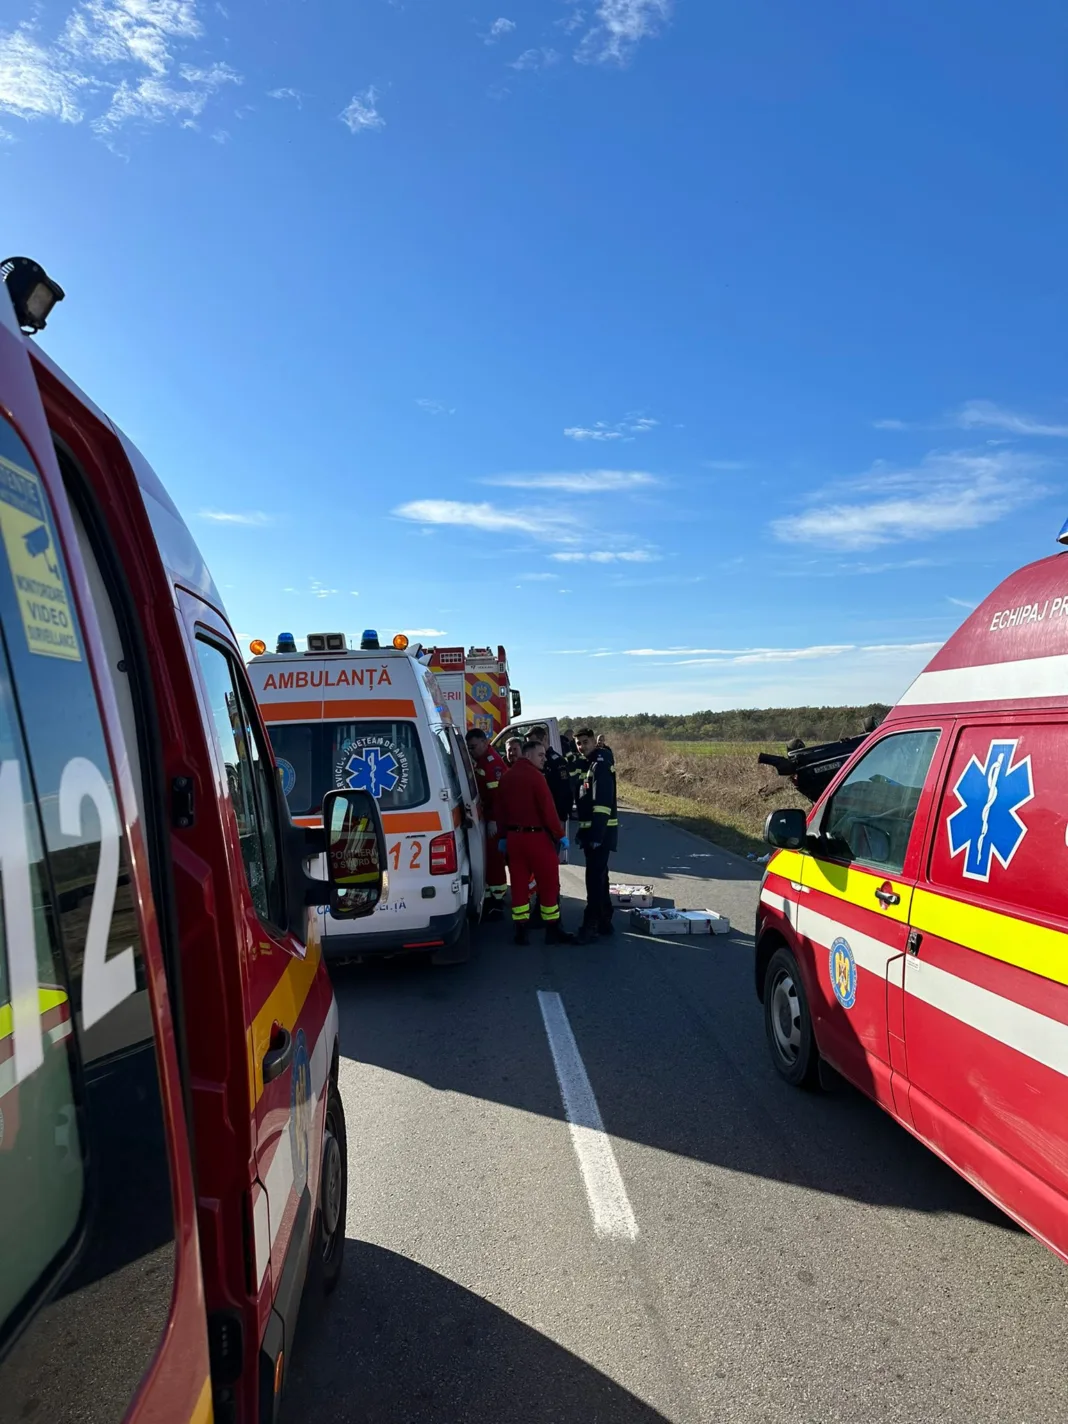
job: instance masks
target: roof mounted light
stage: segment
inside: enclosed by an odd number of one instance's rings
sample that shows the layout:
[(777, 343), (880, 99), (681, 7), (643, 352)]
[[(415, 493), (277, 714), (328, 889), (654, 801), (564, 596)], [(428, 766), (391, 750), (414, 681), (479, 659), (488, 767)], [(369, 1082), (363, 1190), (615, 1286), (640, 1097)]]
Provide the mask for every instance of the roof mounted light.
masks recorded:
[(0, 262), (0, 272), (6, 285), (20, 327), (25, 334), (33, 334), (44, 329), (48, 318), (57, 302), (64, 299), (64, 290), (48, 276), (42, 267), (31, 259), (24, 257), (13, 257)]
[(379, 636), (376, 630), (371, 629), (367, 629), (362, 633), (360, 645), (360, 650), (380, 650)]
[(281, 632), (278, 636), (276, 644), (276, 653), (295, 653), (297, 650), (294, 636), (289, 632)]
[(404, 633), (396, 633), (392, 640), (392, 645), (396, 650), (403, 651), (407, 649), (409, 645), (409, 639)]
[(1057, 537), (1057, 542), (1068, 547), (1068, 519), (1065, 520)]
[(263, 639), (255, 639), (250, 642), (250, 651), (253, 656), (259, 656), (265, 654), (267, 650), (267, 646)]

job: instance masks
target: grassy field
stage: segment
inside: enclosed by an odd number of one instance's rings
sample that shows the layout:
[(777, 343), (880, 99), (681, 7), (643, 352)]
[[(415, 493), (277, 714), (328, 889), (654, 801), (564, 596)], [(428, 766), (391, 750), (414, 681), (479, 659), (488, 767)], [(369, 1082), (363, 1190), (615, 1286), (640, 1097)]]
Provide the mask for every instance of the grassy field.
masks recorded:
[(675, 742), (653, 737), (618, 735), (612, 738), (621, 800), (690, 829), (735, 852), (763, 854), (767, 849), (761, 834), (768, 811), (783, 806), (809, 806), (788, 781), (769, 768), (758, 765), (756, 757), (762, 749), (783, 753), (782, 745), (759, 742)]

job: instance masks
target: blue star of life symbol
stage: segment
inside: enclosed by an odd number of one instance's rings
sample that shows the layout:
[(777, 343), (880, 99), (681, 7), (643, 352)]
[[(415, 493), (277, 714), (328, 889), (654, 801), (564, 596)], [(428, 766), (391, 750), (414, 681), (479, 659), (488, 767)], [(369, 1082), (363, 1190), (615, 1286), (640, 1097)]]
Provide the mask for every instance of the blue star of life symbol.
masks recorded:
[(385, 792), (393, 791), (399, 779), (399, 767), (395, 758), (389, 750), (384, 753), (373, 746), (353, 753), (347, 760), (344, 768), (346, 785), (351, 789), (369, 791), (377, 800)]
[(1013, 765), (1018, 739), (991, 741), (983, 764), (973, 755), (953, 788), (960, 805), (949, 817), (947, 824), (951, 856), (964, 853), (963, 875), (971, 879), (989, 881), (993, 856), (1007, 869), (1028, 829), (1017, 813), (1034, 795), (1030, 755)]

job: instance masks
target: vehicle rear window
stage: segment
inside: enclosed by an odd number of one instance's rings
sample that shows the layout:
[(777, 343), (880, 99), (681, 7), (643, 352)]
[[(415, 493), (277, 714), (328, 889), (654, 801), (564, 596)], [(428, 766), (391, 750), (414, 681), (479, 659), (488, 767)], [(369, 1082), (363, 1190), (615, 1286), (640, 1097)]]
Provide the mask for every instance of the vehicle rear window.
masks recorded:
[(420, 805), (429, 798), (429, 783), (416, 725), (413, 721), (372, 720), (355, 722), (323, 722), (272, 725), (270, 734), (292, 815), (319, 815), (325, 793), (336, 788), (366, 789), (374, 795), (382, 811), (402, 810)]

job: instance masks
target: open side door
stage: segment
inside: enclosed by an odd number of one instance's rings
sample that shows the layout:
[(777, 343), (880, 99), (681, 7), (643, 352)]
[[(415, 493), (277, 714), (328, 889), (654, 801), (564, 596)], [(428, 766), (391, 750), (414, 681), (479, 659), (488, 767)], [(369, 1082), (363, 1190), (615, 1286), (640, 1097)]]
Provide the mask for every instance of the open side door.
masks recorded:
[(486, 824), (483, 806), (479, 795), (475, 771), (465, 740), (453, 725), (450, 729), (455, 756), (462, 768), (465, 813), (464, 830), (471, 876), (471, 892), (469, 900), (469, 918), (477, 923), (481, 917), (486, 885), (486, 857), (485, 846)]

